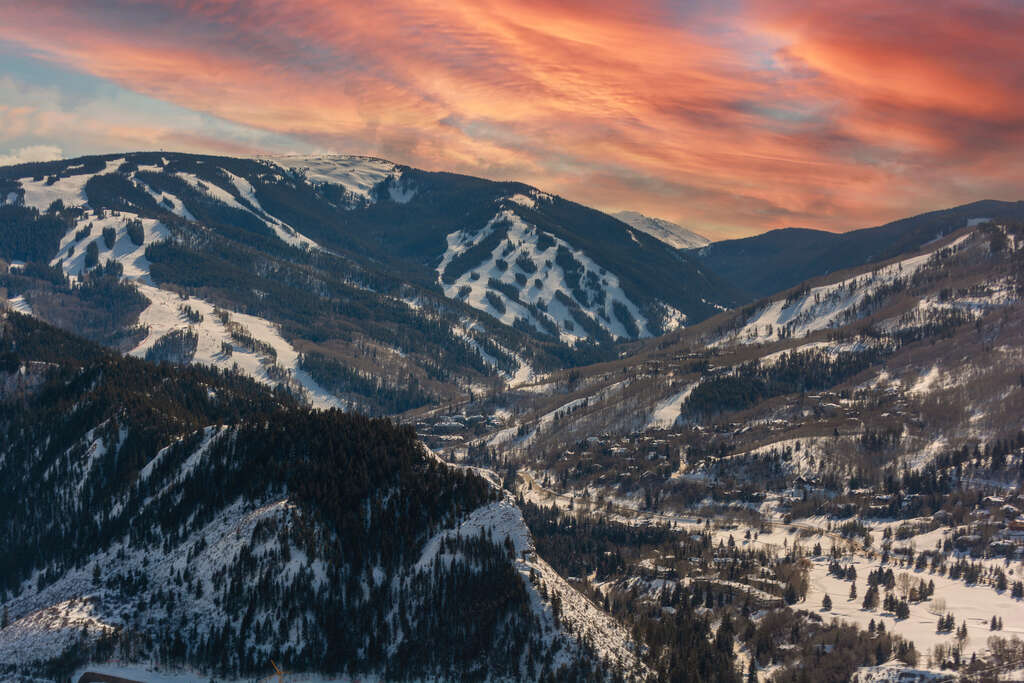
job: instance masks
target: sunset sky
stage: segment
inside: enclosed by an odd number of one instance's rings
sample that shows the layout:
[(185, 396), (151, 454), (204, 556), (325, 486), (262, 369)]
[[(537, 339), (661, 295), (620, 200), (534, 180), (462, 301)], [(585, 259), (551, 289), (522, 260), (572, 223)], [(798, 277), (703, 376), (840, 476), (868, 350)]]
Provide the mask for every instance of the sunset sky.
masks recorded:
[(715, 240), (789, 226), (845, 230), (984, 198), (1024, 200), (1024, 2), (1004, 1), (882, 0), (633, 2), (411, 0), (370, 2), (263, 0), (0, 2), (0, 163), (93, 153), (153, 149), (233, 154), (315, 151), (374, 155), (417, 167), (520, 180), (605, 210), (632, 209), (678, 222)]

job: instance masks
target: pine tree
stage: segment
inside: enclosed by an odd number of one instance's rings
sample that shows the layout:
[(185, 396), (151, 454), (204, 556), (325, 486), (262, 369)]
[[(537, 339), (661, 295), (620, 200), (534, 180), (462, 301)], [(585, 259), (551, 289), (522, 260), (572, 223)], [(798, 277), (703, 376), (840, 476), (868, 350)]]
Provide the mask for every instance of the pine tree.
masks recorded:
[(116, 241), (116, 232), (114, 228), (108, 226), (103, 228), (102, 233), (103, 240), (105, 245), (107, 249), (111, 249), (114, 245)]
[(870, 586), (865, 596), (863, 602), (863, 608), (867, 610), (873, 610), (877, 608), (879, 603), (878, 592), (878, 588), (875, 586)]
[(961, 647), (967, 642), (968, 638), (968, 631), (966, 621), (964, 620), (961, 626), (957, 631), (956, 638)]
[(825, 594), (822, 604), (822, 610), (828, 612), (826, 611), (831, 611), (832, 607), (832, 602), (830, 596), (827, 594)]
[(87, 270), (98, 265), (99, 249), (97, 242), (94, 240), (87, 245), (85, 256), (84, 265)]
[(851, 586), (849, 595), (849, 599), (854, 601), (857, 597), (857, 593), (856, 584), (851, 582)]

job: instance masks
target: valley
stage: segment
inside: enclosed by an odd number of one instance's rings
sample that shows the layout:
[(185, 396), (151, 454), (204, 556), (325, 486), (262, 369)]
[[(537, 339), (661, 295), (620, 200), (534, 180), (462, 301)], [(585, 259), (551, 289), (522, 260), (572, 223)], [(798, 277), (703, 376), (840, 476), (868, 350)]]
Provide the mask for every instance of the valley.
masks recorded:
[(271, 656), (299, 674), (340, 679), (805, 681), (810, 671), (827, 681), (1015, 680), (1024, 670), (1024, 225), (1019, 202), (982, 202), (863, 231), (807, 238), (823, 248), (789, 256), (787, 281), (770, 256), (788, 234), (708, 244), (679, 226), (632, 213), (619, 219), (526, 185), (424, 171), (366, 157), (294, 156), (249, 159), (162, 153), (133, 153), (0, 168), (0, 429), (0, 500), (8, 551), (0, 566), (0, 673), (61, 680), (86, 670), (258, 679)]

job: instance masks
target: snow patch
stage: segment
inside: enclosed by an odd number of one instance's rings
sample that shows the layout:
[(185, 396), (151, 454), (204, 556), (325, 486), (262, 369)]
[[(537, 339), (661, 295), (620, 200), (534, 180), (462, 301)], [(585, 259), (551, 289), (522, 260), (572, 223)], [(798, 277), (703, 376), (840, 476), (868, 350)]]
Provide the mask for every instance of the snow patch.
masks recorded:
[(80, 206), (87, 203), (87, 199), (84, 189), (86, 184), (92, 177), (112, 173), (124, 163), (124, 158), (107, 161), (104, 170), (96, 173), (87, 173), (61, 178), (49, 185), (46, 178), (37, 181), (30, 178), (23, 178), (19, 180), (24, 193), (23, 204), (32, 207), (44, 212), (54, 201), (59, 200), (66, 206)]
[[(343, 155), (321, 155), (315, 156), (295, 155), (267, 156), (267, 158), (282, 168), (304, 172), (306, 179), (313, 182), (340, 185), (348, 192), (366, 201), (372, 201), (371, 191), (376, 186), (391, 177), (398, 181), (401, 175), (394, 163), (379, 158)], [(412, 198), (411, 187), (404, 190), (396, 190), (397, 200), (403, 203)]]
[[(460, 300), (510, 326), (522, 320), (541, 333), (550, 334), (554, 326), (562, 342), (572, 344), (587, 338), (588, 334), (581, 323), (598, 326), (613, 337), (630, 339), (634, 335), (619, 318), (615, 309), (626, 311), (633, 321), (639, 337), (653, 336), (650, 324), (637, 305), (627, 297), (617, 276), (607, 271), (583, 253), (562, 240), (542, 232), (527, 223), (511, 210), (505, 209), (498, 212), (481, 230), (458, 230), (447, 235), (447, 247), (436, 270), (446, 297)], [(444, 273), (452, 260), (478, 245), (500, 228), (506, 235), (482, 261), (450, 282), (445, 282)], [(556, 261), (559, 249), (567, 251), (578, 266), (579, 279), (575, 286), (571, 285), (564, 269)], [(500, 289), (489, 286), (492, 279), (500, 283)], [(514, 299), (509, 294), (513, 289), (519, 293)], [(588, 319), (581, 322), (579, 315)]]
[(655, 407), (647, 424), (646, 429), (669, 429), (674, 426), (681, 416), (681, 409), (683, 404), (699, 383), (692, 383), (681, 391), (658, 403)]
[(653, 237), (676, 249), (691, 249), (698, 248), (711, 244), (710, 240), (679, 225), (662, 219), (649, 217), (634, 211), (621, 211), (612, 215), (612, 216), (632, 227)]

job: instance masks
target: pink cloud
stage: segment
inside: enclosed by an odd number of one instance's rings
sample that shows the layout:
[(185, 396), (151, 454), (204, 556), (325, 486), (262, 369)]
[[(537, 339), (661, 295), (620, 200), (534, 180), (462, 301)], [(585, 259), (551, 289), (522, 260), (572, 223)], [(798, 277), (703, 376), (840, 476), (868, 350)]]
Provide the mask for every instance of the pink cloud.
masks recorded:
[(1009, 152), (1024, 136), (1024, 72), (1017, 37), (1023, 33), (1022, 14), (1009, 3), (924, 2), (753, 2), (728, 15), (696, 4), (680, 16), (676, 3), (387, 1), (374, 3), (230, 1), (144, 3), (127, 1), (100, 9), (45, 2), (9, 8), (0, 36), (23, 45), (34, 54), (113, 81), (137, 92), (266, 131), (288, 134), (335, 151), (377, 154), (415, 165), (525, 181), (607, 209), (639, 208), (723, 237), (791, 224), (838, 229), (867, 225), (914, 212), (994, 195), (1014, 200), (1023, 163)]

